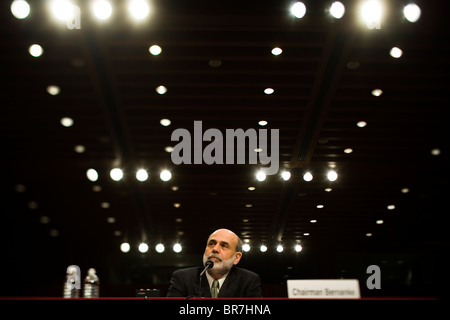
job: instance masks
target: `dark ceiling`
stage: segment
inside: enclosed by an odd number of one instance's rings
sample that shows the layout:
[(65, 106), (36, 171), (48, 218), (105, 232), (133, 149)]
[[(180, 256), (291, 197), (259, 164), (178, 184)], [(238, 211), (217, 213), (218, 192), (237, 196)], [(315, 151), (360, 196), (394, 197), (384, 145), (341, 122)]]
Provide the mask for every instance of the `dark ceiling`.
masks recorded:
[[(11, 15), (10, 1), (1, 1), (1, 96), (0, 123), (2, 142), (3, 235), (7, 241), (9, 268), (21, 271), (37, 263), (44, 270), (60, 270), (62, 279), (67, 265), (98, 266), (104, 279), (122, 279), (123, 273), (138, 273), (138, 262), (130, 262), (127, 267), (116, 267), (131, 257), (169, 269), (199, 263), (207, 237), (215, 229), (226, 226), (250, 242), (251, 250), (243, 264), (264, 274), (268, 283), (280, 281), (272, 274), (265, 274), (267, 259), (296, 271), (295, 256), (325, 254), (331, 257), (340, 251), (361, 254), (413, 253), (436, 252), (436, 258), (448, 250), (445, 219), (448, 214), (448, 138), (450, 71), (449, 27), (444, 12), (444, 1), (418, 1), (423, 13), (415, 24), (404, 20), (402, 10), (407, 1), (385, 1), (386, 11), (380, 29), (368, 29), (357, 17), (360, 1), (343, 1), (347, 11), (341, 20), (332, 19), (327, 11), (330, 1), (305, 1), (308, 13), (300, 20), (290, 14), (291, 1), (151, 1), (152, 12), (142, 23), (131, 22), (124, 1), (113, 1), (113, 15), (103, 23), (94, 19), (86, 2), (76, 1), (81, 10), (80, 28), (68, 29), (65, 23), (52, 20), (46, 1), (29, 1), (32, 13), (22, 21)], [(194, 121), (202, 121), (203, 131), (215, 127), (225, 135), (226, 129), (269, 129), (279, 129), (279, 173), (288, 169), (292, 176), (287, 182), (278, 175), (268, 175), (265, 181), (257, 181), (255, 175), (263, 164), (174, 164), (165, 148), (177, 144), (171, 138), (172, 131), (183, 127), (194, 135)], [(293, 277), (338, 276), (340, 255), (327, 273), (299, 271)], [(124, 179), (114, 182), (108, 174), (114, 166), (124, 170)], [(30, 44), (41, 44), (44, 54), (36, 58), (27, 53)], [(136, 181), (135, 171), (143, 167), (150, 173), (147, 182)], [(162, 168), (172, 171), (172, 180), (163, 183), (158, 176)], [(85, 173), (90, 167), (98, 171), (98, 182), (89, 181)], [(143, 240), (151, 246), (147, 254), (139, 254), (137, 247)], [(325, 176), (332, 167), (338, 174), (338, 180), (330, 183)], [(403, 49), (401, 58), (392, 58), (389, 53), (394, 46)], [(149, 54), (150, 45), (161, 45), (162, 53), (156, 56)], [(123, 241), (129, 241), (132, 250), (125, 254), (118, 249)], [(60, 93), (54, 96), (47, 92), (48, 85), (59, 85)], [(153, 246), (162, 241), (167, 250), (157, 255)], [(181, 254), (173, 253), (171, 247), (177, 241), (184, 247)], [(66, 129), (59, 121), (67, 116), (75, 123)], [(307, 183), (301, 176), (310, 170), (315, 178)], [(323, 258), (318, 268), (325, 271), (330, 258)], [(168, 90), (163, 96), (154, 89), (163, 84)], [(297, 254), (292, 248), (299, 241), (304, 250)], [(276, 57), (270, 51), (277, 46), (284, 51)], [(282, 254), (274, 250), (279, 242), (286, 247)], [(164, 117), (171, 120), (170, 127), (159, 124)], [(269, 249), (261, 254), (258, 248), (264, 242)], [(384, 92), (378, 97), (370, 92), (378, 88)], [(84, 153), (75, 152), (75, 146), (84, 146)], [(116, 266), (114, 275), (103, 266)], [(274, 94), (264, 94), (265, 88), (274, 88)], [(269, 123), (264, 127), (257, 125), (261, 119)], [(366, 265), (380, 262), (361, 259)], [(356, 125), (365, 120), (366, 127)]]

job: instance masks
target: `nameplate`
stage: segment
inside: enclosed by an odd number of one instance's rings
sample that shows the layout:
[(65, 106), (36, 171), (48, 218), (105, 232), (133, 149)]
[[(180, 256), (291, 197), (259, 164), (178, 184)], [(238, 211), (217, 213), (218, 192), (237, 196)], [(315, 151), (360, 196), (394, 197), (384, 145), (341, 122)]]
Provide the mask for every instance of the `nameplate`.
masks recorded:
[(322, 279), (318, 280), (287, 280), (288, 298), (307, 299), (360, 299), (360, 294), (359, 281), (356, 279)]

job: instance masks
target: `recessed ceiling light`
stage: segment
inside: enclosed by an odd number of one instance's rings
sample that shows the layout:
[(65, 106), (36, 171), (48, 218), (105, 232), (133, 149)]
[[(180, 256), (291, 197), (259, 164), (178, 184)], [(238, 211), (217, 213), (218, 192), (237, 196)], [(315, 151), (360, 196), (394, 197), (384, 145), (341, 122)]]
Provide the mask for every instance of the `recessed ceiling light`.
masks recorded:
[(155, 250), (159, 253), (161, 253), (165, 251), (165, 248), (163, 244), (161, 243), (160, 243), (155, 246)]
[(265, 94), (270, 95), (274, 93), (274, 89), (272, 88), (266, 88), (264, 91)]
[(130, 14), (133, 18), (137, 20), (141, 20), (148, 16), (149, 12), (150, 12), (150, 8), (147, 2), (143, 0), (132, 0), (128, 5), (128, 9)]
[(120, 181), (123, 177), (123, 171), (119, 168), (113, 168), (110, 172), (110, 176), (112, 180), (116, 181)]
[(370, 237), (374, 234), (370, 233), (366, 233), (367, 238), (368, 237)]
[(377, 219), (376, 224), (382, 224), (385, 222), (382, 220), (378, 220)]
[(382, 90), (377, 88), (377, 89), (372, 90), (372, 95), (376, 97), (378, 97), (382, 95), (383, 93), (383, 91)]
[(403, 55), (403, 51), (399, 48), (397, 47), (393, 47), (390, 51), (390, 55), (394, 58), (399, 58)]
[(255, 148), (255, 150), (253, 151), (258, 152), (262, 152), (262, 148)]
[(169, 119), (165, 118), (160, 120), (160, 124), (163, 126), (168, 126), (172, 123), (171, 122)]
[(313, 180), (313, 176), (310, 172), (306, 172), (303, 176), (304, 181), (307, 181), (308, 182)]
[(324, 208), (324, 205), (320, 204), (316, 206), (319, 210), (320, 209)]
[(357, 126), (361, 128), (365, 127), (366, 125), (367, 127), (367, 122), (365, 121), (359, 121), (358, 123), (357, 121)]
[(413, 23), (419, 20), (419, 19), (421, 15), (421, 11), (420, 7), (417, 4), (411, 3), (404, 7), (403, 12), (405, 17), (408, 21)]
[(306, 232), (302, 234), (304, 235), (302, 236), (309, 236), (311, 234)]
[(291, 172), (289, 171), (283, 171), (281, 175), (283, 180), (288, 181), (291, 177)]
[(297, 252), (301, 252), (302, 250), (302, 246), (300, 244), (296, 244), (298, 245), (295, 245), (294, 250)]
[(111, 16), (112, 12), (112, 7), (109, 1), (103, 0), (97, 0), (93, 2), (92, 7), (93, 12), (96, 18), (100, 20), (105, 20), (109, 18)]
[(257, 123), (261, 126), (265, 126), (269, 123), (265, 120), (261, 120)]
[(282, 49), (278, 47), (276, 47), (272, 49), (271, 53), (276, 56), (281, 54), (282, 53)]
[(144, 169), (139, 169), (136, 173), (136, 179), (139, 181), (143, 182), (147, 180), (149, 176), (147, 171)]
[(389, 210), (393, 210), (397, 207), (395, 205), (391, 204), (392, 205), (388, 205), (387, 208)]
[(441, 154), (441, 150), (437, 148), (435, 148), (431, 150), (431, 154), (434, 156), (437, 156)]
[(98, 179), (98, 174), (96, 170), (91, 168), (87, 170), (86, 175), (89, 180), (93, 182), (97, 181)]
[(179, 203), (175, 203), (172, 205), (176, 208), (178, 208), (182, 205)]
[(172, 176), (171, 172), (168, 170), (164, 170), (162, 171), (161, 171), (160, 175), (160, 179), (165, 182), (170, 180)]
[(149, 47), (149, 51), (151, 54), (156, 56), (157, 55), (161, 54), (162, 50), (162, 48), (158, 45), (153, 45)]
[(291, 6), (291, 13), (297, 18), (303, 18), (306, 13), (306, 7), (303, 2), (297, 2)]
[(173, 191), (178, 191), (179, 187), (177, 186), (172, 186), (171, 189)]
[(338, 175), (334, 170), (330, 170), (327, 174), (327, 176), (328, 180), (333, 181), (337, 180), (338, 176)]
[(126, 253), (130, 251), (130, 244), (125, 242), (120, 245), (120, 250), (124, 253)]
[(332, 3), (332, 4), (329, 11), (330, 11), (331, 16), (335, 17), (334, 18), (338, 19), (342, 18), (345, 12), (345, 7), (341, 2), (337, 1), (336, 1)]
[(403, 188), (402, 187), (401, 192), (406, 194), (407, 193), (410, 191), (409, 188)]
[(113, 217), (107, 217), (106, 221), (108, 221), (106, 222), (112, 224), (116, 222), (116, 219)]
[(349, 154), (353, 152), (353, 149), (349, 148), (345, 148), (347, 149), (344, 149), (344, 153)]
[(181, 244), (177, 243), (175, 245), (174, 243), (173, 250), (175, 253), (180, 253), (182, 251), (182, 247)]
[(34, 57), (38, 57), (42, 55), (43, 53), (43, 48), (38, 44), (34, 44), (30, 46), (28, 52), (29, 50), (30, 55)]
[(75, 152), (80, 153), (84, 153), (86, 149), (84, 145), (76, 145), (74, 148)]
[(142, 253), (146, 253), (148, 250), (148, 245), (145, 243), (141, 243), (138, 248), (138, 250)]
[(71, 127), (74, 123), (73, 119), (69, 117), (63, 117), (60, 121), (61, 125), (63, 125), (65, 127)]
[(11, 5), (10, 8), (11, 11), (15, 18), (20, 19), (24, 19), (29, 16), (30, 11), (30, 7), (26, 0), (14, 0)]
[(110, 203), (108, 202), (103, 202), (100, 204), (101, 208), (106, 209), (110, 208)]
[(266, 174), (262, 171), (258, 171), (256, 175), (256, 179), (259, 181), (264, 181), (266, 178)]
[(157, 89), (155, 89), (158, 94), (162, 95), (166, 93), (167, 92), (167, 88), (165, 86), (161, 85), (157, 87), (155, 88)]
[(315, 223), (318, 221), (316, 219), (312, 219), (311, 221), (310, 219), (310, 223)]
[[(246, 209), (247, 208), (250, 208), (254, 205), (250, 204), (245, 204)], [(245, 221), (244, 220), (244, 222), (245, 222)]]
[(250, 191), (254, 191), (256, 188), (252, 186), (249, 186), (248, 189)]
[(171, 146), (166, 146), (164, 150), (169, 153), (173, 151), (173, 147)]

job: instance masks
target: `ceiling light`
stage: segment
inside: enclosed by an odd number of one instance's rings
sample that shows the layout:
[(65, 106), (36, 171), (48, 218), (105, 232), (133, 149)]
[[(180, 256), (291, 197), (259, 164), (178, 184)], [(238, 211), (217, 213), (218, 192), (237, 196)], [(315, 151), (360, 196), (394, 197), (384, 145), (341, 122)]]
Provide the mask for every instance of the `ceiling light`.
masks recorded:
[(292, 5), (291, 9), (291, 13), (297, 18), (302, 18), (306, 13), (306, 7), (303, 2), (296, 2), (296, 3)]
[(84, 153), (86, 149), (84, 145), (76, 145), (74, 148), (75, 152), (80, 153)]
[(94, 185), (93, 187), (92, 185), (92, 190), (95, 192), (100, 192), (102, 189), (102, 187), (98, 185)]
[(333, 181), (337, 180), (338, 176), (338, 175), (334, 170), (331, 170), (327, 173), (327, 177), (329, 181)]
[(263, 171), (259, 171), (258, 173), (257, 171), (256, 178), (259, 181), (264, 181), (266, 179), (266, 175)]
[(388, 205), (387, 208), (389, 210), (394, 210), (396, 208), (395, 205), (391, 204), (392, 205)]
[(283, 180), (287, 181), (289, 180), (291, 176), (291, 172), (287, 171), (283, 171), (281, 175)]
[(106, 219), (107, 223), (114, 224), (116, 221), (117, 220), (113, 217), (109, 217)]
[(359, 121), (357, 124), (358, 127), (362, 128), (366, 126), (367, 124), (367, 122), (363, 121)]
[(361, 8), (361, 12), (360, 12), (362, 20), (364, 21), (368, 29), (381, 29), (382, 9), (381, 3), (377, 0), (368, 0), (363, 3), (363, 4)]
[(382, 224), (385, 222), (382, 220), (378, 220), (377, 219), (376, 224)]
[(324, 208), (324, 205), (320, 204), (316, 206), (319, 210), (320, 209)]
[(246, 244), (243, 244), (242, 249), (244, 252), (249, 252), (250, 250), (250, 245), (248, 243), (244, 243)]
[(248, 189), (250, 191), (254, 191), (256, 188), (252, 186), (249, 186)]
[(368, 237), (370, 237), (374, 234), (370, 233), (366, 233), (367, 238)]
[(168, 119), (165, 118), (160, 120), (160, 124), (163, 126), (169, 126), (171, 123), (172, 122)]
[(155, 246), (155, 250), (159, 253), (161, 253), (165, 251), (165, 248), (163, 244), (160, 243)]
[(29, 51), (30, 55), (34, 57), (38, 57), (42, 55), (43, 53), (43, 48), (38, 44), (34, 44), (29, 47)]
[(120, 250), (124, 253), (126, 253), (130, 251), (130, 244), (126, 242), (122, 243), (120, 246)]
[(373, 96), (378, 97), (382, 95), (383, 93), (383, 91), (382, 90), (377, 88), (377, 89), (372, 90), (372, 92), (371, 92)]
[(307, 236), (311, 235), (309, 234), (311, 233), (305, 233), (302, 235)]
[(345, 148), (347, 149), (344, 149), (344, 153), (349, 154), (353, 152), (353, 149), (349, 148)]
[(173, 151), (173, 147), (171, 146), (166, 146), (164, 150), (169, 153), (171, 153)]
[(282, 53), (282, 49), (278, 47), (276, 47), (272, 49), (271, 53), (276, 56), (281, 54)]
[(74, 14), (74, 6), (72, 2), (67, 0), (53, 0), (51, 3), (51, 11), (53, 15), (57, 20), (62, 21), (68, 21), (73, 18)]
[(306, 172), (303, 176), (304, 181), (307, 181), (308, 182), (313, 180), (313, 176), (310, 172)]
[(149, 52), (153, 55), (158, 55), (162, 52), (162, 48), (158, 45), (153, 45), (149, 47)]
[(139, 169), (136, 173), (136, 179), (139, 181), (143, 182), (147, 180), (148, 178), (148, 172), (144, 169)]
[(112, 7), (109, 1), (103, 0), (95, 0), (92, 6), (93, 14), (100, 20), (105, 20), (109, 18), (111, 16), (112, 12)]
[(178, 191), (179, 187), (178, 189), (178, 186), (172, 186), (171, 189), (173, 191)]
[(316, 219), (312, 219), (311, 221), (310, 219), (310, 223), (317, 223), (317, 220)]
[(265, 120), (261, 120), (257, 123), (261, 126), (265, 126), (269, 123)]
[(160, 179), (163, 181), (168, 181), (170, 180), (172, 176), (171, 172), (167, 170), (162, 170), (164, 171), (161, 171), (160, 175)]
[(175, 203), (172, 205), (176, 208), (178, 208), (182, 205), (179, 203)]
[[(247, 208), (250, 208), (254, 205), (250, 204), (245, 204), (246, 209)], [(248, 219), (244, 219), (243, 222), (248, 222)]]
[(332, 188), (325, 188), (324, 190), (327, 192), (331, 192), (332, 190)]
[(145, 243), (141, 243), (138, 248), (138, 250), (142, 253), (146, 253), (148, 250), (148, 245)]
[(100, 204), (101, 208), (106, 209), (110, 208), (110, 203), (108, 202), (103, 202)]
[(410, 191), (409, 188), (403, 188), (402, 187), (401, 192), (405, 194), (409, 192)]
[(182, 247), (181, 244), (177, 243), (175, 245), (174, 243), (173, 250), (175, 253), (178, 253), (182, 251)]
[(402, 56), (403, 52), (400, 48), (396, 47), (393, 47), (390, 51), (390, 55), (394, 58), (400, 58)]
[(162, 95), (166, 93), (167, 92), (167, 88), (165, 86), (161, 85), (159, 86), (155, 89), (158, 94)]
[(60, 92), (60, 87), (55, 85), (50, 85), (48, 86), (47, 87), (47, 91), (49, 94), (54, 96), (59, 94)]
[(431, 154), (434, 156), (437, 156), (441, 154), (441, 150), (437, 148), (435, 148), (431, 150)]
[(260, 246), (260, 251), (262, 252), (266, 252), (267, 250), (267, 246), (263, 245)]
[(278, 253), (279, 251), (280, 253), (283, 252), (284, 249), (282, 245), (278, 245), (276, 249)]
[(295, 245), (294, 250), (297, 252), (301, 252), (302, 250), (302, 246), (300, 244), (296, 244), (298, 245)]
[(274, 93), (274, 89), (272, 88), (266, 88), (264, 91), (265, 94), (269, 95)]
[(110, 171), (110, 176), (112, 180), (116, 181), (120, 181), (123, 177), (123, 171), (119, 168), (115, 168)]
[(262, 152), (263, 149), (261, 148), (255, 148), (255, 150), (253, 151), (258, 152)]
[(407, 5), (406, 5), (403, 10), (404, 15), (406, 19), (410, 22), (414, 23), (414, 22), (418, 21), (421, 15), (421, 10), (419, 6), (416, 4), (412, 3)]
[(330, 13), (334, 18), (338, 19), (342, 18), (345, 12), (345, 7), (341, 2), (337, 1), (336, 1), (334, 2), (333, 2), (330, 8)]
[(11, 5), (10, 8), (11, 11), (15, 18), (20, 19), (24, 19), (29, 16), (30, 11), (30, 7), (27, 1), (21, 0), (14, 0)]
[(93, 182), (97, 181), (98, 179), (98, 174), (96, 170), (91, 168), (87, 170), (86, 175), (89, 180)]
[(73, 119), (69, 117), (63, 117), (60, 121), (61, 125), (63, 125), (65, 127), (71, 127), (74, 123)]
[(148, 4), (147, 1), (141, 0), (131, 0), (130, 2), (129, 0), (128, 8), (129, 12), (133, 18), (137, 20), (141, 20), (148, 16), (150, 9)]

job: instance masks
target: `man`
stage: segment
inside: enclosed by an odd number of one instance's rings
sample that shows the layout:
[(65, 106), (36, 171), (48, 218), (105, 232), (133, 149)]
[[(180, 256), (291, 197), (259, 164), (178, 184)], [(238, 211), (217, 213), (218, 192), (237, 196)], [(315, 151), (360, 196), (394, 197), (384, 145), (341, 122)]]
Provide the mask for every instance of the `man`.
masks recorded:
[(171, 278), (167, 296), (172, 297), (262, 297), (260, 276), (252, 271), (236, 267), (242, 256), (242, 241), (235, 233), (227, 229), (218, 229), (209, 236), (203, 257), (203, 265), (209, 260), (214, 261), (214, 266), (205, 272), (200, 281), (200, 274), (204, 269), (204, 267), (194, 267), (178, 270), (173, 273)]

